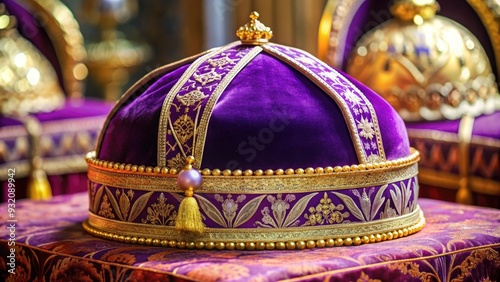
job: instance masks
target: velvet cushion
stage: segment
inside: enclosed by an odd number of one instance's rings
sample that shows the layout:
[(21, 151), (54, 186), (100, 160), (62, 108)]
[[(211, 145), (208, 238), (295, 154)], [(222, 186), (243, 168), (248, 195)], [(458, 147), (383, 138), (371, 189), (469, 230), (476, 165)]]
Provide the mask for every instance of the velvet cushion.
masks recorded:
[[(453, 201), (455, 201), (461, 173), (461, 162), (468, 160), (468, 187), (472, 193), (472, 203), (492, 207), (500, 208), (500, 122), (500, 110), (492, 114), (476, 117), (473, 124), (472, 133), (467, 156), (460, 152), (460, 143), (458, 135), (460, 120), (427, 122), (406, 123), (411, 144), (421, 152), (420, 171), (421, 196)], [(428, 177), (432, 175), (438, 179), (432, 179)]]
[[(209, 124), (205, 146), (202, 167), (226, 169), (268, 169), (346, 165), (359, 163), (343, 116), (338, 106), (317, 86), (302, 74), (285, 63), (264, 52), (256, 56), (229, 84), (215, 106)], [(142, 87), (128, 99), (112, 118), (106, 130), (98, 158), (115, 162), (157, 166), (157, 141), (160, 111), (164, 98), (189, 65), (186, 64), (158, 78), (147, 87)], [(410, 154), (407, 136), (404, 124), (395, 111), (379, 96), (353, 79), (349, 78), (365, 95), (373, 105), (378, 118), (386, 155), (389, 160), (405, 157)]]
[[(44, 168), (49, 175), (49, 180), (53, 189), (54, 195), (86, 190), (87, 178), (82, 174), (88, 169), (83, 157), (87, 152), (94, 150), (99, 133), (112, 105), (104, 102), (91, 100), (68, 100), (62, 108), (48, 113), (38, 113), (33, 115), (40, 123), (42, 131), (40, 137), (40, 154), (44, 161)], [(2, 173), (0, 177), (1, 186), (5, 188), (0, 196), (0, 200), (5, 201), (7, 193), (7, 169), (16, 168), (17, 194), (19, 198), (26, 197), (27, 178), (29, 171), (30, 145), (26, 130), (19, 120), (4, 116), (0, 116), (0, 169)]]
[[(500, 210), (469, 206), (422, 198), (418, 201), (426, 215), (427, 223), (423, 230), (409, 237), (367, 245), (317, 249), (270, 251), (216, 251), (173, 249), (150, 245), (133, 245), (96, 238), (86, 233), (80, 224), (88, 215), (88, 193), (58, 196), (47, 202), (29, 201), (25, 200), (16, 202), (15, 234), (16, 240), (16, 275), (9, 277), (7, 257), (10, 253), (8, 245), (9, 232), (6, 212), (0, 214), (0, 271), (0, 280), (12, 279), (16, 281), (73, 281), (76, 272), (81, 280), (90, 281), (274, 281), (291, 279), (298, 281), (500, 281)], [(7, 211), (5, 203), (0, 205), (0, 210)]]

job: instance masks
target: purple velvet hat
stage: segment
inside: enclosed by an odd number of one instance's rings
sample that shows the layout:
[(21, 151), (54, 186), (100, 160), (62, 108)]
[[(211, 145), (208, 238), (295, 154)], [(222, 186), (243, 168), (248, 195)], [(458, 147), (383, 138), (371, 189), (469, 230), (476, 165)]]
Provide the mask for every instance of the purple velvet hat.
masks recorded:
[(337, 71), (304, 51), (268, 42), (273, 33), (257, 20), (258, 14), (254, 12), (249, 23), (236, 32), (241, 40), (154, 70), (134, 85), (120, 100), (110, 114), (101, 135), (97, 150), (88, 154), (90, 213), (83, 227), (94, 235), (123, 242), (186, 248), (211, 249), (296, 249), (350, 245), (378, 242), (406, 236), (418, 231), (424, 226), (425, 221), (418, 203), (417, 162), (420, 154), (410, 147), (404, 123), (391, 106), (375, 93), (343, 73)]

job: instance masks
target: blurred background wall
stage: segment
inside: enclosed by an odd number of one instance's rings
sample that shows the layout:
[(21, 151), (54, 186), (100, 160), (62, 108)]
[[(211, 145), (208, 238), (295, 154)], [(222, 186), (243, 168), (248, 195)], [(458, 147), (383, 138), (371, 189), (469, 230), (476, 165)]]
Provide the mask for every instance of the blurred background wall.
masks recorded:
[[(98, 22), (95, 17), (96, 10), (102, 14), (114, 9), (116, 14), (121, 13), (121, 17), (117, 22), (115, 28), (122, 37), (132, 42), (145, 43), (149, 48), (148, 54), (139, 65), (131, 70), (126, 78), (126, 82), (119, 86), (121, 94), (135, 81), (157, 67), (203, 51), (209, 48), (222, 45), (237, 40), (235, 33), (236, 29), (248, 21), (248, 17), (251, 11), (255, 10), (259, 12), (261, 21), (272, 29), (274, 33), (273, 42), (298, 47), (316, 55), (318, 25), (326, 0), (169, 0), (146, 0), (142, 1), (130, 0), (62, 0), (72, 10), (80, 24), (86, 45), (92, 44), (103, 40), (103, 22)], [(86, 93), (87, 97), (104, 97), (104, 86), (96, 80), (91, 71)], [(119, 97), (108, 97), (108, 101)], [(124, 14), (123, 9), (128, 9)]]

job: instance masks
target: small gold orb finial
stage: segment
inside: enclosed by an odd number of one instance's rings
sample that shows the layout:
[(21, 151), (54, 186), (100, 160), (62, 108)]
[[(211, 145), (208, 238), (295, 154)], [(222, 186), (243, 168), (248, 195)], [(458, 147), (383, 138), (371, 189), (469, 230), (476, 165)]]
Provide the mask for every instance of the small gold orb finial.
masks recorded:
[(249, 16), (251, 20), (246, 25), (242, 26), (236, 31), (236, 35), (240, 38), (241, 42), (249, 44), (254, 44), (258, 45), (261, 44), (266, 43), (272, 38), (273, 34), (271, 29), (263, 24), (258, 20), (259, 15), (257, 11), (253, 11)]

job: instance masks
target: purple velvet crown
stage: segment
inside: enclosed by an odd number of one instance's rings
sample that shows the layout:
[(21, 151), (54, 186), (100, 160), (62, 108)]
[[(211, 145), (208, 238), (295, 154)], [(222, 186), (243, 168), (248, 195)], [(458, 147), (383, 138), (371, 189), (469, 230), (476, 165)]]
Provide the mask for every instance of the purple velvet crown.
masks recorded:
[[(83, 226), (92, 234), (120, 241), (177, 247), (215, 249), (289, 249), (348, 245), (374, 242), (405, 236), (417, 231), (425, 225), (423, 215), (417, 203), (418, 195), (417, 168), (418, 152), (410, 148), (404, 124), (396, 112), (380, 97), (353, 79), (333, 69), (304, 51), (267, 42), (261, 37), (252, 43), (250, 36), (242, 40), (155, 70), (134, 85), (121, 99), (108, 117), (96, 152), (88, 155), (89, 175), (90, 216)], [(199, 206), (201, 230), (180, 229), (178, 223), (187, 219), (184, 202), (190, 202), (190, 211)], [(203, 189), (194, 191), (183, 178), (192, 165), (203, 174)], [(181, 186), (187, 189), (185, 198), (181, 192)]]

